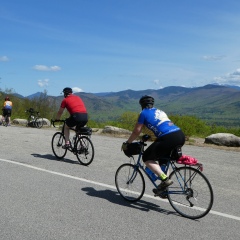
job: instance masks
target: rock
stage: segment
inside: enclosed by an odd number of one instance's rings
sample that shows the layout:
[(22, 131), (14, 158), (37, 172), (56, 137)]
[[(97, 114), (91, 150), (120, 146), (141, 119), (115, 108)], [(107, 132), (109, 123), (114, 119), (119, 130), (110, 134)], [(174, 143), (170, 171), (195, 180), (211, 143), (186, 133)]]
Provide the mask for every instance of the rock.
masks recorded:
[[(11, 122), (14, 124), (19, 125), (26, 125), (27, 124), (27, 120), (25, 119), (15, 119)], [(48, 119), (44, 118), (43, 119), (43, 126), (50, 126), (51, 124), (51, 123)], [(33, 126), (31, 124), (31, 122), (29, 126)]]
[(213, 134), (205, 138), (205, 142), (203, 143), (209, 144), (213, 144), (221, 146), (235, 147), (239, 147), (240, 145), (240, 137), (238, 137), (232, 134), (226, 133), (216, 133), (218, 134)]
[(105, 126), (102, 131), (102, 133), (112, 134), (123, 135), (127, 135), (131, 134), (131, 132), (125, 129), (120, 128), (111, 126)]

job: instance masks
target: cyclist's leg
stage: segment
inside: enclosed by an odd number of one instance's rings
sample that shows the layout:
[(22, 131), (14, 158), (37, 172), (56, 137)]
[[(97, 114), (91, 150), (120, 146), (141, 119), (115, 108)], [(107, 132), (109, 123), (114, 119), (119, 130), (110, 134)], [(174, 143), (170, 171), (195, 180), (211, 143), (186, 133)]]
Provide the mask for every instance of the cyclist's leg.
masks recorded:
[(74, 127), (76, 125), (75, 118), (74, 120), (73, 115), (70, 116), (70, 117), (66, 119), (66, 123), (64, 128), (65, 144), (66, 147), (70, 145), (69, 136), (70, 138), (70, 128)]
[(168, 178), (168, 177), (161, 169), (160, 165), (155, 163), (154, 165), (152, 161), (146, 161), (146, 157), (150, 159), (155, 159), (160, 158), (164, 156), (169, 156), (172, 149), (177, 146), (179, 145), (183, 145), (185, 142), (185, 137), (182, 131), (178, 131), (165, 135), (158, 139), (155, 143), (150, 149), (151, 152), (147, 152), (145, 157), (145, 152), (143, 155), (143, 162), (147, 162), (147, 166), (151, 169), (159, 176), (162, 181), (157, 188), (159, 193), (161, 193), (164, 189), (174, 183), (171, 179)]

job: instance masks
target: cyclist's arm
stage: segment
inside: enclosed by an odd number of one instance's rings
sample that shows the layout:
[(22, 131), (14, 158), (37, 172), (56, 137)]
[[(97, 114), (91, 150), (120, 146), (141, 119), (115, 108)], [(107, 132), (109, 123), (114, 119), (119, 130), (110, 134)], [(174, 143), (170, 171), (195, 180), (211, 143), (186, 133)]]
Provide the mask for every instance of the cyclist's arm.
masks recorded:
[(60, 107), (56, 116), (56, 120), (60, 120), (62, 114), (64, 110), (64, 108)]
[(139, 123), (136, 123), (136, 124), (133, 131), (132, 132), (128, 140), (127, 141), (128, 143), (132, 143), (140, 134), (144, 125)]

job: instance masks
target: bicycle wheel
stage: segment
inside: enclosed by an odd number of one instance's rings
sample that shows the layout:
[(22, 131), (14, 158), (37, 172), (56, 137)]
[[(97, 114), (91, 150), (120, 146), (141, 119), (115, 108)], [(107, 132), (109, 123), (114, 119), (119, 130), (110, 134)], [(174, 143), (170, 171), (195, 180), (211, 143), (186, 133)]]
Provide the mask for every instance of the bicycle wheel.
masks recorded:
[(171, 205), (175, 210), (177, 212), (184, 217), (192, 219), (196, 219), (204, 217), (209, 212), (212, 207), (213, 203), (213, 191), (211, 186), (208, 180), (201, 172), (191, 167), (185, 166), (176, 169), (170, 174), (169, 178), (173, 180), (174, 183), (168, 187), (168, 199)]
[(5, 117), (5, 126), (7, 127), (9, 124), (9, 116), (7, 114)]
[(122, 165), (117, 169), (115, 176), (115, 183), (117, 190), (122, 197), (126, 200), (130, 202), (134, 202), (140, 200), (142, 197), (145, 191), (145, 181), (143, 175), (136, 165), (132, 165), (132, 164), (127, 163)]
[(43, 118), (39, 117), (40, 118), (36, 118), (35, 123), (36, 128), (41, 128), (43, 125)]
[(78, 160), (81, 164), (86, 166), (90, 164), (91, 164), (92, 160), (93, 162), (94, 156), (94, 149), (93, 144), (89, 137), (83, 136), (82, 136), (77, 139), (77, 140), (75, 148), (76, 154)]
[(52, 145), (52, 150), (54, 154), (58, 159), (63, 159), (61, 158), (65, 157), (66, 153), (67, 153), (67, 149), (63, 149), (62, 146), (65, 145), (65, 139), (64, 135), (60, 132), (58, 132), (54, 134), (52, 138), (52, 142), (51, 147)]

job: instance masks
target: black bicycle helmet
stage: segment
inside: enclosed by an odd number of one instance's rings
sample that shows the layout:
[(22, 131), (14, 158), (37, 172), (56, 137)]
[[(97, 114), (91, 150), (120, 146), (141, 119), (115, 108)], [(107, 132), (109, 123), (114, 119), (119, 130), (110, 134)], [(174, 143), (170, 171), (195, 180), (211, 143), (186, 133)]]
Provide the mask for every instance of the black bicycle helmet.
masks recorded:
[(139, 101), (139, 105), (140, 104), (142, 108), (144, 108), (148, 106), (152, 107), (154, 103), (154, 98), (148, 95), (145, 95), (141, 97)]
[(63, 89), (64, 97), (68, 96), (69, 94), (73, 93), (72, 89), (68, 87), (67, 87)]

